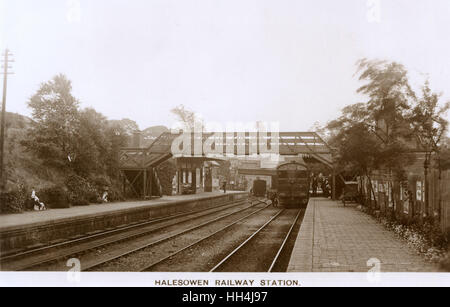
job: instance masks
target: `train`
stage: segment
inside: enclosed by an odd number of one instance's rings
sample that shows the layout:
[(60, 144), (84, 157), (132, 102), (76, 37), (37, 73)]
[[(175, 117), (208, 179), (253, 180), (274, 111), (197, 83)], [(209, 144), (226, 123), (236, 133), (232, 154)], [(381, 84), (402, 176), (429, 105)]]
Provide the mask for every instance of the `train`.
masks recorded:
[(253, 183), (252, 192), (253, 196), (258, 197), (265, 197), (267, 192), (267, 182), (263, 180), (254, 180)]
[(272, 203), (276, 206), (302, 208), (306, 208), (310, 197), (310, 171), (305, 163), (293, 162), (287, 162), (289, 163), (284, 163), (278, 166), (276, 170), (276, 174), (272, 188), (268, 194), (268, 198), (272, 200)]

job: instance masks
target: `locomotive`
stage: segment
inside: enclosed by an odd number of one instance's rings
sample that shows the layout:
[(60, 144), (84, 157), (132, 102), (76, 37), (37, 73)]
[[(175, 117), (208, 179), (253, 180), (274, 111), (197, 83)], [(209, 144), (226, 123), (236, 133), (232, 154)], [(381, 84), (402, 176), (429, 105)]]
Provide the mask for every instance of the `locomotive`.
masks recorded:
[(257, 179), (253, 183), (253, 189), (252, 187), (253, 196), (258, 197), (266, 197), (267, 185), (266, 181)]
[(290, 163), (285, 163), (278, 166), (276, 171), (277, 173), (274, 184), (269, 196), (275, 206), (302, 208), (306, 208), (309, 201), (310, 183), (310, 172), (306, 164), (295, 162), (288, 162)]

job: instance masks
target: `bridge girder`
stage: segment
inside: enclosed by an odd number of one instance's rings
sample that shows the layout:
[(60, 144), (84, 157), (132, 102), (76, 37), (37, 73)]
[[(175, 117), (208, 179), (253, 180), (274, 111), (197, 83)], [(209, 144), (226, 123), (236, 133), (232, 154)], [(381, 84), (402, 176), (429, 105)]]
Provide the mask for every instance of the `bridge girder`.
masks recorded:
[[(332, 165), (332, 150), (320, 136), (314, 132), (285, 132), (273, 133), (239, 132), (222, 132), (218, 133), (188, 134), (181, 134), (165, 133), (155, 140), (151, 146), (147, 148), (122, 148), (119, 153), (120, 169), (144, 169), (157, 166), (161, 163), (173, 157), (172, 149), (173, 143), (182, 136), (188, 136), (190, 151), (183, 150), (183, 154), (175, 155), (175, 157), (181, 157), (208, 156), (209, 154), (204, 152), (203, 148), (207, 140), (214, 142), (214, 147), (220, 150), (215, 150), (215, 154), (242, 156), (248, 156), (254, 154), (260, 155), (266, 153), (278, 154), (284, 156), (311, 155), (321, 162), (326, 164), (331, 167)], [(195, 152), (196, 144), (201, 144), (202, 150), (201, 154)], [(267, 153), (264, 149), (268, 149)]]
[[(213, 139), (214, 149), (220, 148), (214, 152), (223, 156), (249, 156), (255, 154), (259, 155), (269, 153), (284, 156), (295, 156), (308, 155), (333, 169), (332, 149), (316, 132), (286, 132), (272, 133), (242, 132), (220, 132), (218, 133), (188, 134), (187, 139), (185, 134), (164, 133), (159, 137), (147, 148), (122, 148), (119, 153), (119, 167), (124, 176), (124, 180), (128, 180), (136, 193), (146, 196), (152, 194), (151, 181), (157, 180), (157, 172), (155, 168), (171, 158), (194, 157), (201, 157), (214, 158), (204, 152), (205, 142)], [(183, 150), (183, 154), (173, 154), (174, 142), (178, 142), (183, 135), (185, 142), (191, 142), (188, 147), (190, 150)], [(199, 143), (201, 147), (201, 153), (195, 152)], [(335, 180), (333, 174), (333, 191), (335, 191)]]

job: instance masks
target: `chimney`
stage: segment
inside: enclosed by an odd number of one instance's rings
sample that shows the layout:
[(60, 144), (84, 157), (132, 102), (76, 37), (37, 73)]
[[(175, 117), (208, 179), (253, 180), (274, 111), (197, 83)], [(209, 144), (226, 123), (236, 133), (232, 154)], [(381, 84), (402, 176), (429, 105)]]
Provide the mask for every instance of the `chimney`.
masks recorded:
[(141, 148), (142, 140), (142, 132), (140, 131), (135, 131), (134, 133), (133, 131), (132, 146), (134, 148)]

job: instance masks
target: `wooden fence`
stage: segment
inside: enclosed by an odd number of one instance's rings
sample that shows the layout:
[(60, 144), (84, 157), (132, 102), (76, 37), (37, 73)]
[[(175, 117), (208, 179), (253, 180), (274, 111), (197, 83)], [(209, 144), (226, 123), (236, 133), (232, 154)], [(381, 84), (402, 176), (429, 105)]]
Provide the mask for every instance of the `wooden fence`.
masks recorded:
[(426, 217), (432, 217), (439, 222), (443, 231), (450, 231), (450, 171), (444, 171), (439, 174), (439, 171), (433, 169), (428, 172), (426, 180), (423, 170), (408, 173), (408, 179), (402, 182), (393, 181), (388, 173), (376, 172), (371, 176), (371, 181), (367, 178), (360, 178), (360, 189), (366, 201), (366, 203), (383, 213), (392, 212), (398, 218), (409, 220), (418, 219), (422, 219)]
[(450, 229), (450, 171), (446, 171), (446, 172), (442, 174), (441, 179), (440, 185), (442, 200), (441, 217), (442, 215), (442, 224), (443, 230), (449, 231)]

